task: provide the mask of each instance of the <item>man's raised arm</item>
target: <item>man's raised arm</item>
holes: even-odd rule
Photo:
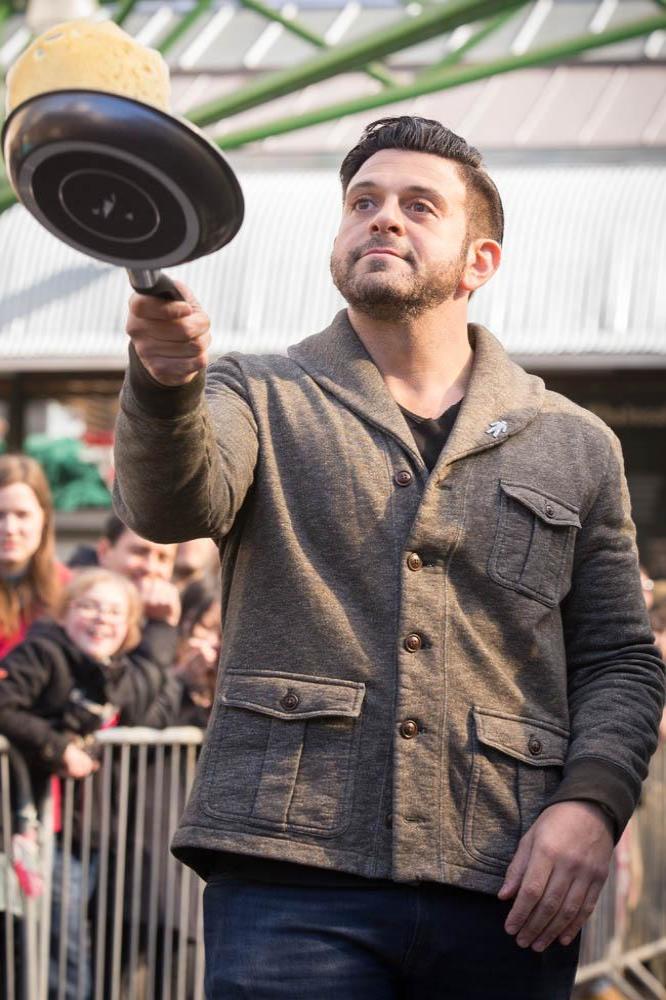
[[[206,370],[210,320],[184,284],[177,285],[187,301],[171,302],[136,294],[130,300],[127,331],[131,339],[129,366],[121,393],[119,418],[116,424],[114,506],[122,521],[142,536],[155,541],[181,541],[207,535],[216,539],[227,534],[252,482],[257,455],[257,429],[240,368],[232,359],[224,358]]]

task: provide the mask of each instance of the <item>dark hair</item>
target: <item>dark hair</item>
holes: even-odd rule
[[[181,636],[188,637],[191,633],[193,628],[201,619],[213,604],[220,602],[221,598],[221,592],[219,580],[204,577],[188,584],[181,595],[181,615],[179,629]]]
[[[366,160],[381,149],[394,149],[427,153],[455,161],[467,191],[468,201],[468,238],[487,236],[502,244],[504,225],[504,215],[500,195],[493,181],[483,167],[481,153],[459,136],[437,121],[414,116],[401,116],[379,119],[366,126],[359,142],[345,156],[340,169],[343,197],[351,180]]]
[[[105,522],[103,532],[103,537],[107,539],[112,546],[116,544],[120,538],[127,529],[127,527],[116,514],[110,514]]]

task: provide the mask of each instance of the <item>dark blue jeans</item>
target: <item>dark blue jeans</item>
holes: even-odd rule
[[[83,897],[84,882],[82,861],[74,854],[70,855],[67,897],[65,967],[61,969],[59,961],[61,921],[62,915],[64,858],[61,848],[56,846],[53,868],[50,951],[49,968],[49,998],[56,998],[59,994],[61,979],[65,981],[64,1000],[89,1000],[92,994],[90,935],[86,912],[95,890],[98,864],[97,852],[93,852],[90,859],[86,897]],[[83,953],[80,948],[81,938],[84,944]],[[79,993],[79,981],[82,987]]]
[[[219,875],[212,878],[204,891],[204,917],[207,1000],[411,1000],[568,1000],[572,991],[578,953],[578,940],[566,948],[556,944],[540,954],[519,948],[502,927],[510,906],[492,896],[446,886],[333,887],[268,884]]]

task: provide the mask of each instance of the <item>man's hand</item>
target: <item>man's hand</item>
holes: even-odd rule
[[[570,944],[591,914],[607,877],[614,846],[610,820],[596,804],[581,801],[567,801],[548,806],[521,840],[498,895],[501,900],[516,899],[505,923],[505,930],[516,937],[519,947],[531,947],[540,953],[557,939],[564,945]]]
[[[133,294],[129,302],[129,313],[126,330],[143,365],[156,380],[166,386],[183,385],[192,380],[198,372],[207,366],[207,349],[210,344],[210,320],[184,283],[176,282],[177,287],[187,300],[183,302],[173,302],[145,295]]]
[[[99,762],[93,759],[86,751],[82,749],[74,742],[67,745],[63,754],[62,761],[65,776],[76,779],[84,779],[99,769]]]
[[[175,585],[165,580],[147,577],[142,578],[138,585],[139,592],[142,600],[145,618],[150,621],[163,621],[174,627],[178,625],[181,611],[180,595]]]

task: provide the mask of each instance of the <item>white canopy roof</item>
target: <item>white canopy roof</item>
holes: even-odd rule
[[[492,170],[504,199],[507,221],[503,263],[498,274],[472,301],[471,318],[488,326],[520,361],[534,367],[666,367],[666,282],[662,279],[666,251],[666,166],[656,165],[592,165],[501,167]],[[246,219],[238,237],[217,254],[169,271],[192,287],[213,320],[214,353],[283,351],[290,344],[326,326],[342,302],[329,277],[328,260],[340,210],[339,184],[334,170],[247,172],[240,176],[246,199]],[[121,369],[126,361],[125,313],[130,290],[124,272],[80,255],[45,231],[18,205],[0,216],[3,266],[0,270],[0,371]]]

